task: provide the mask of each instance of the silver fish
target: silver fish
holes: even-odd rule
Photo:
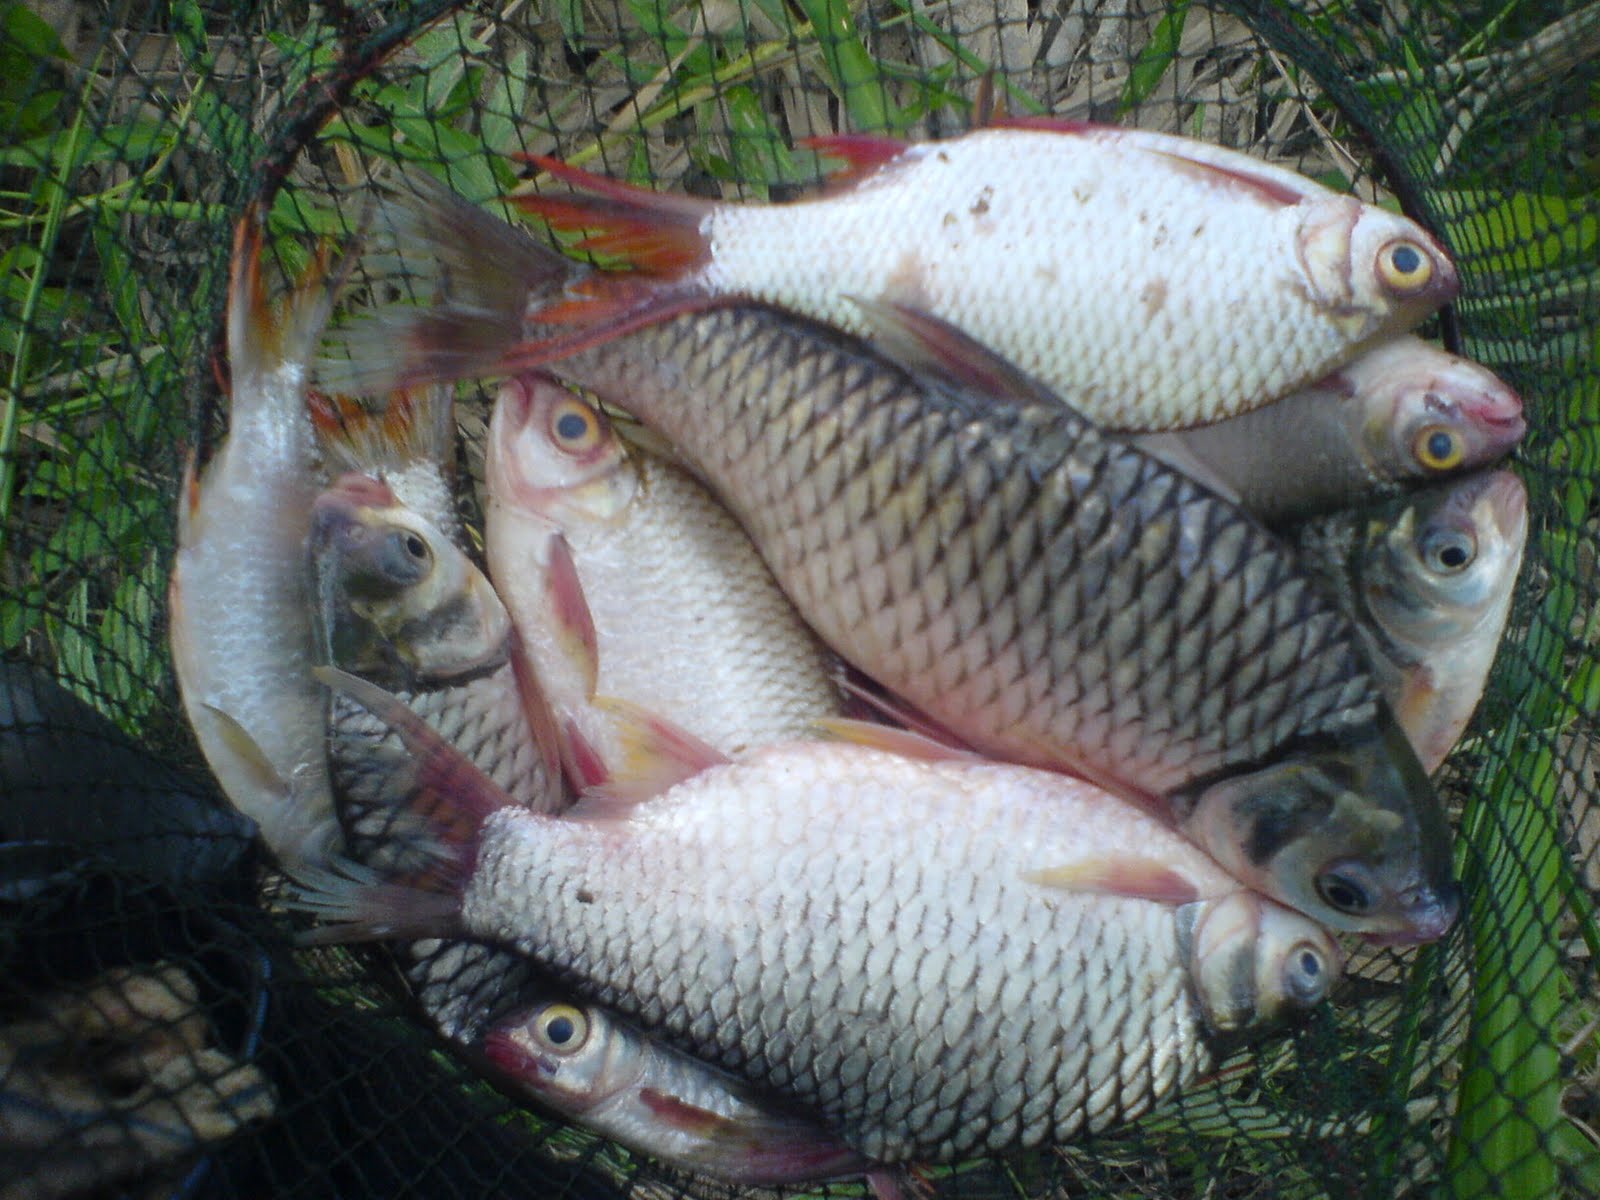
[[[630,1148],[663,1159],[673,1165],[744,1185],[786,1184],[868,1173],[874,1165],[793,1105],[781,1103],[740,1080],[642,1034],[601,1008],[543,997],[529,1007],[497,1019],[483,1037],[483,1054],[517,1087],[555,1111]]]
[[[1499,470],[1469,476],[1369,510],[1324,518],[1297,529],[1295,539],[1307,568],[1323,578],[1360,629],[1378,680],[1425,769],[1435,771],[1456,744],[1481,698],[1508,615],[1528,530],[1527,494],[1520,480],[1509,471]]]
[[[548,378],[508,380],[496,400],[485,467],[489,498],[485,536],[488,564],[513,612],[528,663],[560,720],[562,737],[584,743],[568,759],[597,760],[602,774],[580,780],[591,784],[615,774],[624,755],[616,722],[617,703],[664,718],[728,757],[757,746],[805,736],[813,721],[839,713],[831,656],[800,619],[740,527],[703,486],[671,463],[627,447],[603,413]]]
[[[261,214],[253,209],[239,223],[235,236],[227,319],[231,393],[229,436],[197,481],[191,464],[179,501],[177,553],[169,585],[170,639],[175,671],[186,715],[213,772],[233,805],[257,822],[268,845],[283,864],[323,859],[339,842],[323,744],[324,698],[312,676],[313,640],[303,544],[318,489],[312,431],[303,409],[310,363],[331,307],[333,284],[315,271],[276,312],[268,306],[260,276]]]
[[[587,997],[705,1061],[804,1104],[851,1147],[876,1162],[945,1161],[1064,1139],[1132,1119],[1192,1082],[1214,1062],[1210,1030],[1251,1031],[1323,1000],[1342,963],[1335,942],[1312,921],[1242,888],[1203,853],[1146,812],[1068,776],[972,759],[922,761],[861,745],[806,742],[761,750],[738,762],[710,768],[652,800],[617,811],[597,802],[560,818],[527,813],[480,780],[404,706],[358,679],[328,677],[397,728],[419,758],[418,779],[450,779],[447,789],[420,787],[409,803],[432,816],[443,878],[453,881],[455,896],[306,878],[298,903],[346,922],[323,931],[325,941],[451,929],[517,946]]]
[[[572,288],[577,266],[436,188],[416,223],[450,239],[437,250],[457,294],[345,332],[355,374],[411,376],[533,364],[630,412],[670,443],[732,510],[805,620],[842,657],[975,749],[998,758],[1072,772],[1141,800],[1166,803],[1186,832],[1240,880],[1341,930],[1415,940],[1437,939],[1456,915],[1447,829],[1425,774],[1384,706],[1349,620],[1296,567],[1292,554],[1253,520],[1150,456],[1114,440],[952,328],[908,309],[878,309],[879,342],[914,367],[898,366],[851,338],[765,306],[727,301],[666,316],[619,313],[614,324],[540,342],[520,340],[530,290]]]

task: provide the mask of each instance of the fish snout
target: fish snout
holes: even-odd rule
[[[1497,470],[1487,479],[1485,494],[1499,531],[1507,540],[1520,544],[1525,535],[1528,501],[1526,487],[1517,475],[1507,470]]]
[[[1432,942],[1442,937],[1454,924],[1460,908],[1460,888],[1454,881],[1446,881],[1440,884],[1419,885],[1396,895],[1396,909],[1403,924],[1402,928],[1386,933],[1366,935],[1366,940],[1377,945],[1408,945]]]

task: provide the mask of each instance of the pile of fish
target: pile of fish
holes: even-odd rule
[[[232,428],[216,458],[186,485],[170,599],[174,656],[188,717],[227,794],[258,823],[322,940],[388,940],[419,1009],[443,1036],[548,1108],[668,1162],[736,1182],[780,1184],[864,1173],[887,1195],[903,1166],[1035,1146],[1124,1123],[1192,1084],[1216,1062],[1219,1040],[1256,1035],[1328,999],[1343,966],[1336,933],[1413,944],[1445,935],[1458,909],[1447,825],[1429,780],[1471,718],[1503,627],[1527,529],[1522,484],[1495,465],[1523,434],[1520,400],[1494,376],[1409,334],[1459,287],[1448,255],[1412,221],[1230,150],[1152,133],[1024,119],[926,145],[844,136],[814,144],[847,164],[833,190],[811,201],[751,207],[649,192],[538,158],[564,188],[520,203],[609,264],[580,263],[422,178],[377,197],[366,262],[426,261],[425,304],[384,306],[323,337],[343,274],[322,261],[277,310],[262,295],[258,217],[240,223],[229,304]],[[488,441],[481,532],[459,520],[453,383],[500,378]]]

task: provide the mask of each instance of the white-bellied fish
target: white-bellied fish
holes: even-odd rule
[[[854,338],[764,305],[726,300],[552,344],[518,341],[530,286],[560,289],[576,269],[549,249],[434,187],[415,223],[450,239],[437,250],[456,292],[431,305],[346,328],[351,375],[403,362],[422,377],[495,364],[512,371],[532,364],[631,413],[666,440],[734,513],[807,624],[854,666],[980,753],[1074,773],[1146,802],[1164,801],[1185,831],[1240,880],[1341,930],[1421,941],[1441,936],[1457,911],[1447,828],[1428,779],[1382,701],[1352,625],[1281,544],[1251,518],[1156,458],[1108,437],[1055,396],[947,325],[909,309],[875,308],[881,343],[903,359],[897,364]]]
[[[1447,476],[1466,473],[1500,460],[1516,446],[1526,429],[1518,394],[1485,368],[1408,335],[1375,347],[1318,383],[1250,412],[1211,425],[1137,438],[1136,443],[1237,499],[1240,505],[1273,526],[1304,519]]]
[[[1444,250],[1415,222],[1248,155],[1181,137],[1080,123],[1023,117],[932,144],[853,136],[814,139],[808,145],[852,164],[847,176],[821,197],[778,205],[742,205],[647,191],[540,157],[531,161],[577,191],[521,196],[516,201],[557,228],[591,230],[581,247],[620,257],[636,270],[601,274],[542,319],[582,322],[650,310],[675,311],[687,296],[743,297],[768,301],[859,335],[875,332],[855,298],[910,305],[946,321],[1049,385],[1100,426],[1124,430],[1180,428],[1244,412],[1321,378],[1364,349],[1412,328],[1457,293],[1457,274]]]
[[[1498,469],[1434,486],[1412,496],[1359,512],[1329,516],[1301,527],[1294,534],[1304,565],[1324,580],[1362,633],[1377,678],[1426,771],[1440,766],[1463,732],[1480,700],[1507,620],[1528,530],[1526,490],[1517,475]]]
[[[612,778],[629,751],[621,734],[638,712],[652,713],[730,757],[759,745],[804,736],[813,721],[840,711],[829,653],[801,621],[741,528],[701,484],[661,458],[626,446],[609,421],[593,405],[548,378],[528,377],[506,381],[496,401],[486,458],[488,565],[516,619],[523,649],[559,722],[580,785]]]
[[[310,364],[330,310],[334,285],[321,262],[278,308],[268,305],[260,275],[263,235],[260,212],[252,210],[240,220],[235,237],[227,315],[227,344],[231,380],[228,437],[197,478],[191,463],[179,500],[177,552],[169,585],[170,638],[174,667],[186,715],[209,764],[231,803],[258,823],[265,841],[284,865],[322,858],[340,839],[326,767],[323,690],[312,677],[313,639],[304,546],[311,509],[319,488],[311,426],[304,409]]]
[[[759,750],[739,762],[714,766],[643,803],[613,806],[598,796],[560,818],[529,814],[496,790],[397,701],[358,679],[325,674],[400,731],[417,759],[412,811],[436,832],[437,883],[454,895],[322,872],[303,875],[297,904],[335,920],[320,941],[463,932],[516,946],[586,997],[702,1060],[804,1105],[849,1146],[875,1162],[947,1161],[1069,1138],[1131,1120],[1195,1081],[1214,1061],[1213,1032],[1251,1033],[1322,1001],[1342,967],[1336,943],[1316,924],[1241,885],[1163,821],[1078,779],[959,755],[915,758],[865,745],[810,741]]]

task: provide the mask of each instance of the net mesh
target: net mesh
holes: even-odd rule
[[[434,1045],[378,985],[361,955],[294,952],[285,923],[260,909],[246,834],[210,789],[179,709],[166,642],[164,599],[184,453],[221,433],[218,339],[232,223],[248,200],[266,204],[271,251],[288,276],[306,265],[317,238],[352,233],[365,189],[400,165],[432,171],[474,202],[500,198],[534,176],[517,153],[543,153],[654,188],[757,200],[792,198],[821,179],[800,139],[841,130],[947,137],[969,128],[986,89],[1011,113],[1047,112],[1183,133],[1258,153],[1416,215],[1447,243],[1463,276],[1462,298],[1425,331],[1487,365],[1523,393],[1529,426],[1516,463],[1530,493],[1531,537],[1511,621],[1479,715],[1442,772],[1468,902],[1455,931],[1421,951],[1359,950],[1338,1001],[1286,1036],[1237,1049],[1203,1085],[1132,1127],[1048,1151],[932,1172],[941,1195],[1149,1197],[1535,1196],[1600,1194],[1595,895],[1600,888],[1595,712],[1600,696],[1595,480],[1600,479],[1600,5],[1564,3],[1149,3],[1144,0],[554,0],[548,3],[0,3],[0,645],[8,664],[0,696],[0,1198],[89,1195],[729,1195],[734,1189],[676,1173],[512,1105]],[[859,1195],[848,1182],[808,1191]]]

